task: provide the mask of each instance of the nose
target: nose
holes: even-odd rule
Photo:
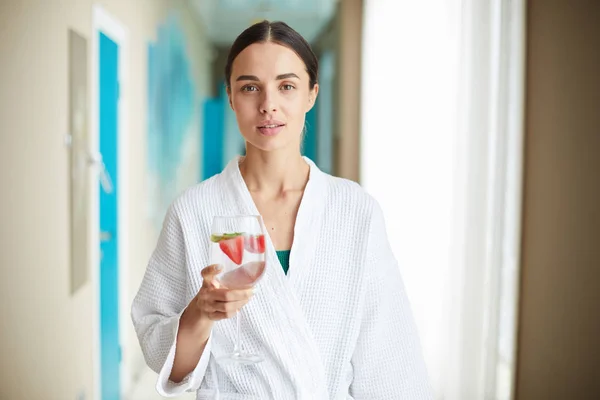
[[[265,90],[262,92],[262,96],[260,104],[260,112],[264,114],[271,113],[277,111],[277,106],[275,101],[275,97],[269,90]]]

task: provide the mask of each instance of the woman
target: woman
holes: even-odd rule
[[[163,229],[132,308],[132,318],[146,361],[159,374],[157,390],[166,396],[197,389],[197,399],[208,399],[220,392],[221,399],[432,399],[415,326],[399,270],[387,240],[382,212],[375,200],[353,182],[322,173],[311,160],[301,156],[300,148],[306,112],[312,108],[318,93],[318,64],[309,44],[285,23],[264,21],[248,28],[236,39],[230,51],[225,71],[228,98],[246,143],[246,156],[232,159],[222,173],[184,192],[169,208]],[[267,231],[267,271],[254,290],[230,290],[215,283],[218,266],[208,266],[210,225],[213,215],[261,214]],[[233,316],[242,309],[242,344],[265,357],[263,362],[252,366],[216,364],[215,358],[232,350],[236,330]]]

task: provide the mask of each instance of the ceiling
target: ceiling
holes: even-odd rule
[[[242,31],[257,21],[265,19],[270,20],[280,20],[285,22],[300,33],[310,42],[314,40],[334,14],[336,3],[340,0],[189,0],[197,14],[207,29],[211,41],[218,46],[229,46]]]

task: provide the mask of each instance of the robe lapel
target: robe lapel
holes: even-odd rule
[[[267,361],[253,366],[260,373],[266,384],[281,388],[287,387],[287,392],[273,393],[275,398],[285,398],[292,393],[299,398],[328,399],[324,368],[319,350],[294,289],[293,281],[302,276],[304,271],[310,267],[314,253],[315,230],[320,229],[324,207],[325,177],[312,161],[305,159],[310,166],[309,180],[299,209],[294,232],[294,241],[291,251],[289,277],[284,274],[272,242],[268,236],[266,241],[267,257],[267,267],[264,275],[257,285],[255,296],[240,312],[243,336],[243,346],[246,350],[259,352],[267,356]],[[245,214],[258,215],[258,211],[239,170],[239,158],[235,158],[228,165],[219,178],[223,180],[221,186],[228,204],[227,211],[233,215]],[[229,340],[227,346],[232,346],[235,330],[235,320],[226,320],[218,323],[219,329]],[[227,374],[233,377],[241,373],[242,369],[234,367],[227,367]],[[277,370],[281,374],[273,374]]]
[[[325,194],[327,187],[324,173],[309,159],[305,158],[310,167],[309,181],[306,187],[298,212],[294,229],[294,238],[290,256],[290,267],[288,273],[288,278],[292,284],[299,280],[311,267],[315,254],[314,250],[316,246],[323,219],[323,214],[325,207]]]

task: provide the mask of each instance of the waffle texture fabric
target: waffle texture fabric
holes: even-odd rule
[[[383,213],[377,202],[356,183],[324,173],[310,159],[304,158],[310,167],[309,179],[298,212],[288,274],[282,268],[271,240],[266,238],[267,266],[252,299],[240,312],[242,345],[246,351],[258,353],[266,359],[262,363],[246,366],[220,364],[215,360],[232,351],[236,335],[236,318],[215,322],[203,354],[196,367],[182,382],[175,384],[168,379],[173,365],[180,316],[202,285],[201,270],[209,264],[210,229],[213,215],[257,215],[258,211],[239,171],[240,157],[233,158],[221,173],[184,191],[171,205],[166,215],[160,236],[132,305],[131,316],[146,363],[158,374],[156,389],[162,396],[173,397],[187,391],[196,391],[198,399],[355,400],[432,400],[433,396],[416,327],[399,268],[388,242]]]

